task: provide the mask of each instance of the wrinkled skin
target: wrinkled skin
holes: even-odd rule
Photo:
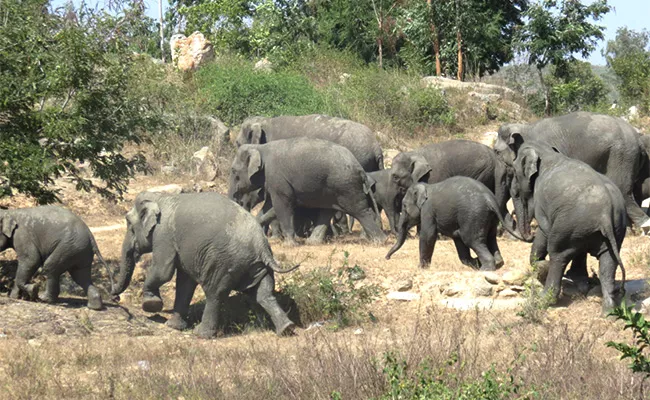
[[[92,283],[91,274],[91,266],[95,255],[108,271],[112,287],[113,273],[102,257],[94,238],[86,224],[77,216],[67,209],[55,206],[42,206],[38,207],[10,210],[0,210],[0,252],[10,248],[16,251],[18,262],[18,268],[14,286],[9,297],[18,298],[22,292],[33,299],[37,296],[38,288],[29,281],[40,267],[46,278],[45,292],[38,294],[39,299],[48,303],[57,303],[60,291],[60,275],[67,271],[72,278],[84,291],[88,298],[88,307],[95,310],[104,308],[100,292]]]
[[[279,141],[275,141],[262,145],[244,145],[239,148],[232,165],[230,179],[229,197],[237,202],[245,194],[264,187],[267,202],[274,209],[268,208],[278,217],[285,240],[290,244],[296,244],[295,237],[294,217],[298,208],[321,209],[310,242],[321,244],[325,237],[329,223],[337,210],[351,215],[359,221],[372,241],[382,242],[385,240],[367,176],[356,159],[349,150],[334,143],[317,139],[297,138]]]
[[[247,144],[263,144],[278,140],[300,137],[318,138],[336,143],[348,149],[360,163],[364,170],[369,172],[383,169],[383,155],[382,150],[373,132],[365,125],[344,119],[315,114],[303,116],[282,116],[273,118],[257,117],[247,118],[242,124],[240,133],[236,141],[237,148]]]
[[[596,171],[605,175],[617,186],[624,195],[628,219],[639,227],[649,220],[635,200],[633,191],[634,185],[639,179],[644,161],[648,157],[643,153],[638,140],[639,135],[631,125],[619,118],[587,112],[577,112],[562,116],[544,119],[528,125],[514,124],[507,124],[500,127],[495,148],[500,157],[511,166],[515,155],[509,147],[511,135],[518,133],[526,140],[536,140],[547,144],[566,156],[586,163]]]
[[[510,146],[515,155],[514,164],[515,172],[513,196],[521,200],[515,202],[515,211],[522,224],[529,227],[533,214],[539,226],[531,251],[531,263],[538,263],[541,270],[548,270],[544,289],[557,299],[561,286],[562,277],[569,262],[587,265],[585,257],[589,254],[599,259],[599,274],[603,295],[603,312],[607,312],[618,304],[618,292],[615,288],[615,279],[617,264],[624,271],[619,253],[625,234],[627,223],[624,197],[616,185],[607,177],[596,172],[585,163],[565,156],[544,143],[524,139],[522,135],[514,134]],[[549,255],[549,261],[543,261]],[[533,205],[533,212],[528,208]]]
[[[385,169],[380,171],[369,172],[368,175],[373,181],[371,185],[372,189],[378,208],[381,213],[382,209],[386,214],[391,232],[397,235],[397,230],[399,215],[401,208],[401,201],[400,190],[397,189],[396,185],[391,185],[391,169]]]
[[[274,284],[274,271],[279,272],[267,240],[260,226],[252,215],[222,195],[215,193],[200,193],[173,195],[143,192],[137,196],[133,208],[126,214],[127,230],[123,243],[121,263],[117,286],[112,294],[119,295],[129,286],[136,263],[142,254],[152,253],[152,265],[148,268],[143,290],[143,310],[150,312],[162,311],[163,304],[159,289],[176,274],[176,289],[173,315],[166,323],[169,327],[180,330],[187,328],[187,316],[196,285],[200,284],[206,296],[206,304],[201,323],[194,331],[198,336],[208,338],[216,336],[220,307],[233,289],[247,294],[261,305],[271,317],[278,335],[290,332],[294,325],[279,306],[273,294]]]
[[[470,178],[458,176],[450,178],[435,184],[415,184],[408,189],[402,201],[402,209],[398,225],[397,241],[386,256],[387,260],[404,244],[409,229],[416,225],[420,225],[420,268],[426,268],[430,264],[438,234],[442,234],[453,239],[460,259],[463,264],[475,268],[492,271],[504,264],[497,243],[497,225],[504,222],[494,195],[486,186]],[[470,248],[477,254],[478,260],[471,258]],[[517,233],[511,230],[504,224],[513,235],[521,239]]]
[[[391,193],[404,193],[412,185],[419,182],[432,184],[441,182],[453,176],[463,176],[472,178],[482,183],[494,193],[502,216],[505,220],[509,227],[514,227],[514,222],[507,210],[507,203],[510,198],[510,184],[512,177],[512,170],[496,156],[495,152],[487,146],[473,141],[463,140],[452,140],[428,145],[413,151],[400,153],[393,160],[391,171]]]
[[[650,153],[650,135],[639,135],[639,141],[642,152],[646,155],[643,158],[644,162],[642,163],[641,172],[638,177],[634,189],[634,196],[639,206],[645,199],[650,198],[650,161],[648,157]]]

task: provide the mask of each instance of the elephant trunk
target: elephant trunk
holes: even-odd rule
[[[112,295],[119,295],[127,289],[131,281],[132,275],[133,275],[136,263],[140,257],[140,255],[136,249],[135,242],[135,238],[131,229],[128,229],[122,247],[122,253],[119,272],[117,285],[114,288]]]
[[[514,199],[515,211],[517,218],[517,227],[525,241],[532,241],[534,237],[531,233],[531,220],[530,211],[528,206],[524,200],[520,199]]]
[[[404,210],[401,214],[398,224],[397,242],[395,244],[389,251],[386,256],[387,260],[398,250],[402,247],[405,241],[408,234],[409,226],[407,213]]]

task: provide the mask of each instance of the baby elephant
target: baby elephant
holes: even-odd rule
[[[415,184],[408,189],[402,202],[402,210],[398,225],[398,240],[388,253],[386,259],[390,258],[404,243],[409,229],[420,223],[420,267],[425,269],[430,263],[438,234],[439,233],[453,238],[461,262],[471,267],[479,267],[483,270],[495,270],[497,266],[502,266],[503,262],[497,243],[497,226],[500,221],[505,229],[518,239],[524,239],[504,222],[494,195],[485,185],[471,178],[456,176],[435,184]],[[477,254],[479,264],[470,256],[470,248]]]
[[[33,299],[37,296],[38,287],[29,282],[40,266],[47,280],[46,291],[38,296],[42,301],[53,303],[57,301],[60,291],[60,275],[67,271],[75,282],[82,287],[88,298],[88,307],[95,310],[103,309],[102,298],[97,288],[91,282],[91,266],[95,255],[108,271],[111,282],[111,290],[113,285],[113,274],[111,269],[104,261],[99,251],[95,240],[87,225],[77,216],[67,209],[55,206],[43,206],[39,207],[10,210],[0,210],[0,252],[12,247],[17,252],[18,266],[14,287],[9,297],[18,298],[21,291]]]

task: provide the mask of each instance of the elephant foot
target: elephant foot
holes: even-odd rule
[[[206,326],[202,321],[195,329],[193,333],[197,336],[204,339],[211,339],[215,337],[217,332],[218,331],[214,328]]]
[[[160,312],[163,308],[163,302],[161,298],[150,294],[145,294],[142,305],[142,308],[145,312],[154,313]]]
[[[87,299],[88,299],[87,304],[87,308],[94,310],[103,310],[103,303],[101,295],[96,287],[91,286],[88,288]]]
[[[27,284],[29,285],[25,285],[25,292],[27,296],[28,296],[30,300],[34,301],[40,298],[39,293],[39,285],[35,284]],[[47,302],[49,302],[46,300],[41,300]]]
[[[46,291],[42,293],[38,294],[38,299],[42,302],[50,304],[53,304],[57,302],[58,298],[52,295]]]
[[[430,262],[421,261],[419,264],[419,268],[422,269],[426,269],[430,268]]]
[[[16,286],[14,286],[11,291],[9,297],[12,299],[19,299],[20,297],[20,289]]]
[[[505,264],[504,260],[503,259],[499,253],[496,253],[494,257],[495,261],[495,268],[498,269],[504,266]]]
[[[176,313],[172,314],[174,315],[164,324],[169,328],[181,331],[186,329],[188,328],[188,324],[185,320],[180,314]]]
[[[469,267],[473,269],[478,269],[480,268],[480,264],[477,258],[470,258],[468,259],[461,259],[461,263],[464,265]]]
[[[276,329],[276,334],[279,336],[293,336],[295,333],[295,328],[296,326],[292,321],[288,320],[287,322],[280,327]]]
[[[489,266],[485,265],[487,266],[481,266],[479,270],[482,271],[496,271],[496,266],[494,265]]]

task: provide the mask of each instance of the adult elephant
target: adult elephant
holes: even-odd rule
[[[273,294],[274,284],[274,272],[288,272],[279,269],[262,229],[253,216],[235,203],[218,193],[207,193],[171,195],[148,192],[142,192],[137,196],[133,208],[126,214],[127,230],[123,243],[119,278],[113,294],[118,295],[128,288],[137,260],[144,254],[153,252],[152,265],[148,268],[143,290],[143,309],[148,312],[159,312],[164,305],[158,289],[176,274],[176,293],[172,316],[165,324],[174,329],[185,329],[188,325],[186,320],[192,298],[197,284],[201,285],[206,297],[206,304],[201,323],[196,329],[197,336],[212,337],[216,334],[221,304],[233,289],[248,294],[260,304],[270,316],[279,335],[291,330],[294,325],[279,306]]]
[[[511,227],[515,225],[507,209],[507,203],[510,198],[510,187],[513,171],[503,161],[498,158],[493,149],[480,143],[467,140],[451,140],[443,142],[431,144],[415,150],[398,154],[393,160],[390,176],[390,196],[399,197],[412,185],[419,182],[432,184],[441,182],[451,177],[458,176],[470,177],[482,183],[494,193],[502,216]]]
[[[588,112],[577,112],[557,117],[543,119],[530,124],[507,124],[500,127],[494,149],[507,164],[512,165],[515,154],[509,147],[514,134],[521,134],[524,140],[535,140],[549,145],[568,157],[579,160],[587,164],[595,170],[611,179],[624,195],[626,212],[630,220],[639,227],[648,221],[648,217],[641,209],[635,200],[633,189],[639,178],[644,161],[647,157],[640,146],[638,133],[630,124],[619,118]]]
[[[359,162],[365,171],[369,172],[383,169],[383,153],[380,145],[371,129],[364,125],[353,121],[324,115],[314,114],[303,116],[283,116],[270,118],[257,116],[247,118],[242,124],[240,133],[236,140],[237,147],[247,144],[263,144],[274,141],[291,138],[304,137],[323,139],[340,145],[348,149]]]
[[[650,198],[650,158],[647,156],[650,155],[650,135],[639,135],[639,140],[641,151],[645,154],[640,172],[635,183],[634,192],[634,196],[636,201],[640,206],[644,199]]]

